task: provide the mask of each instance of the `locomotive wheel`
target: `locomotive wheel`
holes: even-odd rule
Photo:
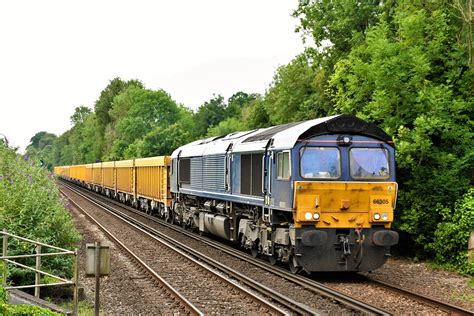
[[[257,258],[258,256],[258,250],[256,249],[251,249],[251,254],[253,258]]]
[[[273,255],[268,257],[269,263],[273,266],[277,264],[278,260],[277,256]]]
[[[259,248],[255,247],[250,250],[252,251],[250,251],[253,258],[257,258],[259,253],[258,250],[258,249]]]
[[[295,257],[292,255],[290,259],[288,265],[289,263],[289,268],[292,274],[298,274],[300,272],[301,268],[297,266],[297,262]]]

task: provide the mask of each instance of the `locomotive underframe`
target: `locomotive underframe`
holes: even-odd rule
[[[264,211],[263,207],[238,203],[215,200],[191,195],[180,194],[175,196],[172,210],[174,222],[192,230],[217,236],[239,245],[250,252],[253,256],[262,255],[267,257],[272,264],[279,262],[288,264],[294,273],[300,270],[313,271],[372,271],[382,266],[390,255],[390,246],[376,245],[373,239],[374,234],[378,232],[391,238],[390,231],[381,226],[358,230],[353,228],[341,229],[317,229],[313,224],[294,229],[293,220],[293,213],[277,210]]]
[[[293,216],[291,212],[276,210],[269,210],[259,206],[216,200],[185,194],[175,194],[172,210],[173,221],[191,230],[214,235],[233,242],[248,250],[253,256],[262,255],[267,257],[273,265],[277,262],[288,263],[292,271],[296,272],[302,269],[308,271],[372,271],[382,266],[390,255],[390,246],[399,239],[393,236],[391,231],[386,229],[381,225],[375,225],[371,228],[361,229],[347,228],[343,229],[329,228],[318,229],[313,225],[307,225],[296,229],[293,224]],[[379,237],[386,238],[382,244],[374,242],[374,235],[378,231]]]

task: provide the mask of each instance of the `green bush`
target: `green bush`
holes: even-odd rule
[[[48,171],[40,167],[38,161],[28,161],[11,149],[0,143],[0,230],[5,229],[9,232],[20,236],[64,248],[72,249],[78,242],[80,238],[74,227],[70,216],[61,202],[58,189]],[[72,256],[56,256],[54,257],[43,257],[42,264],[44,270],[69,279],[72,275],[72,268],[73,260]],[[23,269],[10,266],[8,281],[17,284],[31,283],[34,279],[34,273]],[[12,255],[34,253],[35,249],[33,245],[10,238],[9,237],[8,254]],[[20,262],[34,267],[34,257]]]
[[[0,286],[0,315],[5,316],[23,316],[21,315],[29,316],[33,315],[34,316],[53,316],[58,314],[47,309],[44,309],[37,306],[23,305],[11,305],[7,304],[8,298],[7,292],[4,288]]]
[[[8,299],[6,290],[2,287],[0,285],[0,304],[8,302],[7,301],[7,299]]]
[[[446,208],[441,211],[444,221],[438,224],[437,228],[434,234],[434,242],[430,245],[436,253],[436,261],[449,267],[455,268],[465,273],[474,275],[474,262],[468,263],[467,245],[471,231],[474,230],[474,188],[471,188],[464,196],[462,200],[456,204],[453,213],[450,209]]]

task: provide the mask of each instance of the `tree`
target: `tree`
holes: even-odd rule
[[[255,129],[267,127],[271,125],[269,116],[265,107],[263,98],[258,98],[249,105],[245,114],[248,127],[251,129]]]
[[[75,110],[74,114],[70,117],[71,123],[74,125],[83,124],[87,118],[91,113],[92,112],[90,108],[83,106],[78,106],[80,107],[76,107]]]
[[[445,2],[413,3],[409,1],[401,1],[393,13],[393,26],[383,21],[368,30],[365,42],[352,50],[348,56],[337,63],[329,85],[338,111],[353,114],[382,126],[389,134],[393,135],[397,145],[398,181],[400,185],[397,228],[412,235],[418,255],[434,257],[433,251],[441,251],[433,245],[436,232],[433,228],[439,223],[450,218],[442,215],[441,209],[454,209],[456,203],[467,191],[474,178],[474,137],[472,121],[474,114],[474,98],[471,92],[474,73],[467,71],[468,58],[464,44],[458,40],[456,35],[459,31],[453,6]]]
[[[110,81],[106,88],[100,93],[100,97],[95,103],[94,109],[97,116],[98,121],[99,125],[103,128],[110,123],[110,117],[109,112],[112,108],[114,98],[129,87],[132,86],[140,88],[144,88],[143,84],[138,80],[123,81],[122,79],[117,77]]]
[[[100,149],[99,157],[105,156],[105,152],[110,150],[109,144],[104,144],[104,137],[105,131],[111,122],[110,112],[113,106],[114,98],[124,91],[129,87],[133,87],[144,88],[143,84],[138,80],[134,80],[124,81],[117,77],[110,81],[106,88],[100,93],[99,99],[95,102],[94,109],[97,119],[97,131],[96,147]]]
[[[244,92],[240,91],[230,97],[227,102],[226,110],[227,114],[227,118],[241,118],[243,109],[247,107],[260,96],[256,94],[248,94]]]
[[[396,1],[364,0],[352,1],[354,0],[310,0],[306,1],[300,1],[297,9],[293,12],[293,16],[300,18],[300,24],[296,30],[302,32],[305,39],[311,36],[316,46],[313,57],[318,59],[317,64],[324,65],[329,72],[332,72],[332,66],[341,58],[347,55],[353,47],[356,47],[364,41],[365,35],[368,28],[377,24],[384,12],[389,11]]]
[[[157,129],[161,130],[168,126],[173,124],[178,121],[180,112],[176,103],[165,91],[161,90],[155,91],[132,86],[114,98],[114,106],[111,112],[113,122],[117,137],[114,140],[111,151],[107,158],[119,158],[135,156],[139,154],[139,141],[152,130]],[[128,150],[127,146],[131,146]]]
[[[327,115],[331,110],[331,106],[329,100],[325,95],[325,75],[323,70],[317,70],[311,65],[311,61],[307,54],[300,54],[287,65],[279,67],[267,92],[264,100],[266,111],[272,124],[282,124],[290,122],[305,120]]]
[[[54,158],[52,149],[53,145],[57,138],[57,136],[53,134],[43,131],[35,134],[31,139],[29,144],[26,149],[26,156],[32,159],[36,159],[43,166],[49,169],[51,169],[54,164]]]
[[[226,105],[222,96],[218,95],[219,96],[214,96],[211,100],[207,101],[202,105],[199,108],[194,118],[196,123],[196,128],[198,135],[203,136],[207,134],[207,129],[211,126],[217,125],[218,123],[226,118]]]

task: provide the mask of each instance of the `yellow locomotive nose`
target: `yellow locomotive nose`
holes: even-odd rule
[[[392,223],[397,191],[397,183],[393,182],[342,182],[300,181],[295,183],[294,205],[295,207],[295,229],[306,225],[313,225],[318,228],[369,228],[373,225],[382,225],[386,228],[390,228]]]

